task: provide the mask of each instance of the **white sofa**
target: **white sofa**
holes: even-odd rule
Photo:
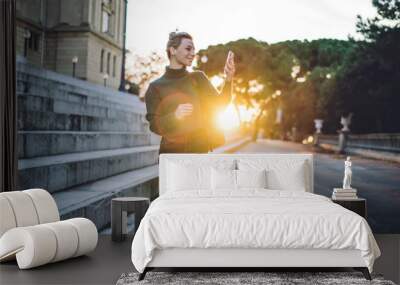
[[[20,269],[27,269],[62,260],[83,255],[95,249],[98,239],[98,234],[96,226],[90,220],[83,218],[76,218],[60,221],[59,212],[56,204],[53,198],[46,190],[40,189],[28,189],[30,190],[6,192],[0,193],[0,262],[16,259]]]

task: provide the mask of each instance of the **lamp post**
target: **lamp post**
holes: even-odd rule
[[[109,76],[106,72],[103,76],[104,83],[104,87],[108,86],[107,85],[107,80]]]
[[[75,79],[76,71],[76,65],[78,62],[78,57],[76,56],[75,55],[72,59],[73,70],[72,71],[72,75]]]
[[[323,120],[321,119],[315,119],[314,121],[315,125],[316,133],[315,131],[314,138],[314,145],[317,146],[319,145],[319,137],[321,133],[321,130],[323,126]]]
[[[126,91],[125,86],[125,70],[126,52],[126,29],[127,23],[126,25],[127,17],[127,11],[128,1],[126,0],[124,0],[125,6],[124,22],[123,39],[122,57],[121,72],[121,77],[120,82],[119,91],[125,92]]]
[[[24,36],[24,57],[27,58],[28,50],[28,44],[29,40],[31,37],[31,32],[27,29],[26,29],[23,36]]]

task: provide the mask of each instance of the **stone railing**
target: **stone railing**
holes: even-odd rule
[[[319,134],[318,137],[318,143],[321,144],[325,144],[338,145],[338,135],[327,135]]]
[[[368,149],[382,151],[392,152],[396,153],[400,153],[400,134],[367,134],[363,135],[350,135],[346,146],[350,147]]]
[[[334,150],[343,153],[353,153],[375,158],[395,161],[400,163],[400,134],[396,133],[392,134],[383,133],[381,134],[346,134],[330,135],[318,134],[318,145],[324,148]],[[340,136],[345,137],[345,144],[340,144]]]

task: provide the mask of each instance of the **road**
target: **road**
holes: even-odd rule
[[[358,189],[358,196],[367,199],[367,205],[368,221],[374,233],[400,234],[400,165],[395,163],[365,158],[358,156],[352,156],[352,187]],[[252,142],[237,150],[236,153],[314,153],[314,193],[330,197],[334,187],[341,187],[344,173],[344,164],[345,156],[328,153],[314,152],[312,147],[300,144],[288,142],[258,139],[257,142]]]

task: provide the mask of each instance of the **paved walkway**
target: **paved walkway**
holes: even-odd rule
[[[368,221],[374,233],[400,233],[400,165],[395,163],[352,156],[353,164],[352,168],[353,172],[352,182],[352,186],[358,190],[358,195],[367,199]],[[344,164],[345,156],[323,153],[314,153],[314,192],[326,196],[330,197],[334,187],[341,187],[344,171]],[[313,152],[311,147],[295,143],[269,140],[259,140],[256,142],[252,142],[235,152],[238,153],[308,153]]]

